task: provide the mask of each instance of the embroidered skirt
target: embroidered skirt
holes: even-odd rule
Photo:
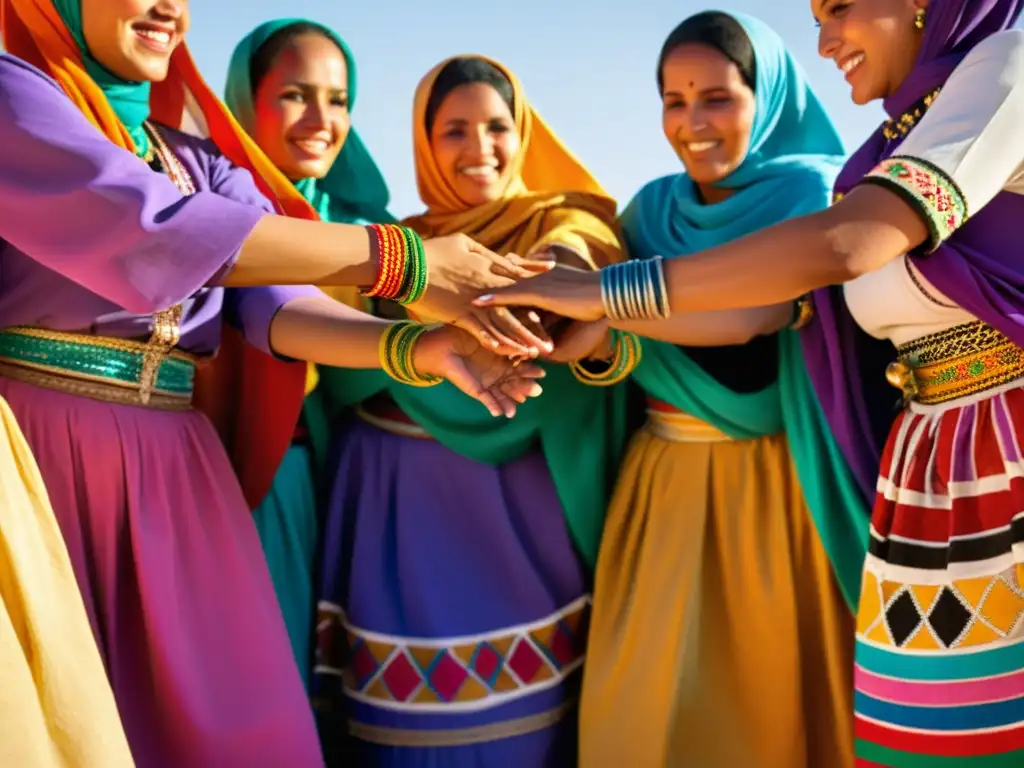
[[[385,428],[357,420],[342,435],[333,492],[323,532],[324,561],[314,693],[318,709],[340,708],[355,739],[351,765],[498,768],[572,768],[576,750],[575,707],[589,604],[582,567],[574,551],[549,472],[539,451],[497,467],[468,460],[424,435],[415,425],[396,423]]]
[[[853,765],[852,674],[853,615],[842,597],[804,501],[784,436],[737,441],[689,415],[652,409],[647,427],[636,435],[624,462],[608,516],[598,563],[593,616],[584,678],[580,723],[582,768],[633,766],[640,768],[845,768]]]
[[[856,734],[859,765],[911,768],[918,766],[1024,766],[1024,451],[1024,387],[1019,382],[937,405],[910,404],[894,425],[883,458],[872,522],[870,550],[866,563],[857,630],[856,671]]]

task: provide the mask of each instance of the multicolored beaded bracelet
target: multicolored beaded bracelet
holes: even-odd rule
[[[583,383],[594,386],[612,386],[625,380],[630,375],[640,362],[642,355],[642,349],[639,338],[636,334],[617,330],[611,330],[611,339],[614,346],[614,355],[603,372],[596,373],[587,369],[582,361],[573,362],[570,367],[575,378]]]
[[[403,384],[418,387],[427,387],[437,385],[443,381],[442,377],[423,375],[416,371],[413,361],[413,355],[416,344],[422,334],[437,327],[408,321],[400,321],[391,325],[381,337],[378,349],[379,357],[383,370],[393,379]]]
[[[379,258],[379,274],[376,284],[363,295],[392,300],[404,304],[411,304],[421,299],[427,288],[427,269],[424,245],[419,235],[409,227],[391,224],[375,224],[365,227],[376,241]]]
[[[634,260],[608,266],[601,271],[601,294],[606,316],[613,321],[632,320],[667,319],[670,315],[667,287],[664,275],[663,259],[660,255],[647,259]]]

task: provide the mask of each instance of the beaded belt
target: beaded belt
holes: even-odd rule
[[[666,441],[690,443],[731,442],[735,439],[710,424],[694,416],[685,413],[661,401],[647,397],[647,412],[648,420],[646,429],[657,437]]]
[[[897,348],[898,359],[889,365],[886,373],[887,381],[903,393],[905,403],[912,400],[925,405],[938,404],[985,391],[1011,382],[1024,376],[1024,351],[997,330],[982,322],[975,321],[922,337]]]
[[[108,402],[145,406],[162,410],[190,410],[195,370],[200,359],[178,350],[154,349],[155,345],[131,340],[54,331],[32,327],[13,327],[0,332],[0,375],[41,387]]]

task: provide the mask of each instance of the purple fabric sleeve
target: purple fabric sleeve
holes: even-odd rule
[[[226,318],[231,324],[240,329],[247,342],[266,353],[274,354],[270,344],[270,326],[278,311],[291,300],[302,297],[324,295],[318,288],[306,285],[237,288],[226,289],[224,309]],[[220,156],[212,162],[210,170],[211,191],[230,199],[263,209],[273,214],[273,206],[259,190],[249,171],[233,165],[227,158]],[[228,270],[235,263],[233,258],[222,274],[226,274]]]
[[[1,56],[0,65],[0,173],[0,228],[5,240],[41,264],[128,311],[145,315],[181,302],[203,287],[237,257],[239,248],[266,211],[214,192],[202,191],[186,199],[166,176],[153,172],[130,153],[114,145],[94,128],[55,84],[36,69],[10,56]]]

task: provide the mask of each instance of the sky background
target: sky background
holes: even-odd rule
[[[349,43],[357,62],[359,83],[353,122],[374,155],[392,191],[392,212],[400,216],[421,211],[413,173],[411,115],[413,93],[420,78],[439,61],[456,54],[481,53],[505,63],[521,79],[530,101],[571,150],[578,155],[622,206],[647,181],[680,168],[661,132],[660,107],[654,70],[660,47],[672,28],[687,16],[710,7],[756,14],[775,28],[804,67],[850,150],[856,147],[883,119],[880,106],[855,107],[849,99],[849,88],[833,63],[817,57],[817,34],[810,11],[810,0],[734,0],[724,7],[653,0],[611,3],[606,0],[515,0],[505,3],[474,3],[452,0],[379,0],[345,3],[331,0],[191,0],[193,23],[188,42],[202,72],[217,92],[221,94],[230,55],[238,41],[260,22],[281,16],[303,16],[331,27]]]

